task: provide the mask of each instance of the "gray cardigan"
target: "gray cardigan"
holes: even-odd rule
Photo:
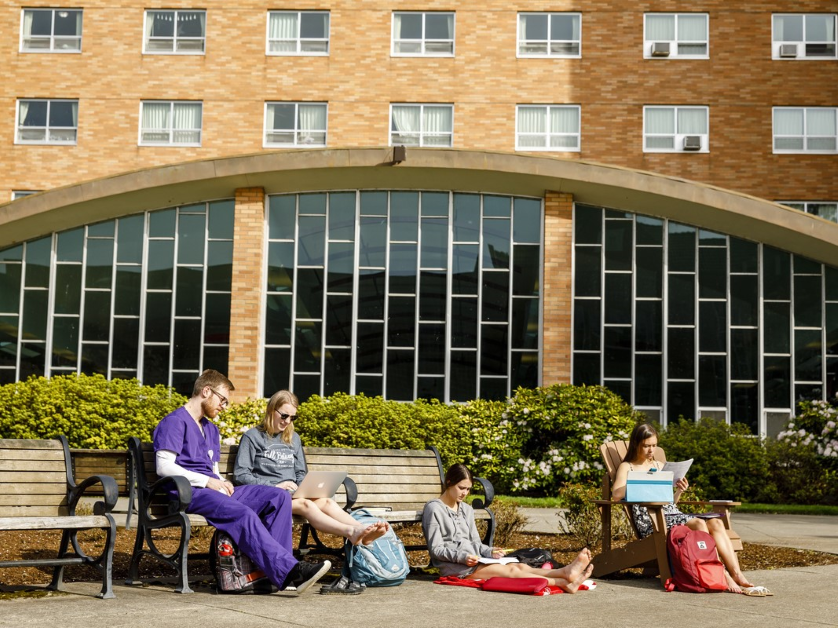
[[[307,473],[300,437],[294,433],[290,444],[285,443],[279,434],[272,437],[257,428],[252,428],[242,435],[234,468],[234,479],[237,484],[257,484],[273,486],[281,482],[290,480],[299,484]]]
[[[455,513],[438,498],[427,503],[423,508],[422,525],[432,564],[440,569],[440,576],[456,576],[463,577],[473,572],[475,568],[464,565],[469,554],[491,558],[492,548],[482,543],[475,525],[474,512],[471,506],[462,501]]]

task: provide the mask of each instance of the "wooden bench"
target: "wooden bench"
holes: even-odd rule
[[[118,496],[126,497],[129,505],[134,503],[134,494],[135,484],[133,478],[133,470],[130,464],[130,457],[127,449],[116,450],[112,449],[70,449],[73,465],[73,471],[76,483],[82,483],[86,478],[96,475],[107,475],[114,478],[117,484]],[[133,513],[129,506],[126,515],[125,529],[130,530]],[[101,487],[91,487],[87,495],[102,495]]]
[[[375,515],[391,523],[420,523],[424,503],[440,496],[443,476],[440,458],[435,448],[427,451],[326,448],[304,448],[308,469],[348,471],[349,476],[335,498],[347,511],[361,507],[375,509]],[[157,478],[153,445],[133,438],[129,440],[129,451],[137,480],[137,533],[126,585],[138,582],[139,562],[143,556],[150,556],[167,564],[176,570],[178,582],[174,591],[181,593],[191,593],[187,578],[188,546],[191,526],[209,525],[202,516],[185,513],[191,499],[192,488],[184,477]],[[488,480],[474,478],[484,487],[485,499],[474,499],[475,517],[488,522],[483,542],[491,546],[494,534],[494,515],[488,508],[494,496],[494,489]],[[322,543],[316,532],[304,519],[294,518],[303,525],[297,553],[303,555],[310,552],[342,554],[343,547],[333,548]],[[170,555],[160,552],[153,542],[152,531],[172,527],[181,528],[178,549]],[[238,446],[222,446],[219,469],[223,477],[231,480]],[[407,551],[427,549],[425,544],[405,546]],[[170,499],[169,495],[172,490],[177,492],[177,500]],[[194,554],[193,558],[205,557],[205,554]]]
[[[67,438],[60,436],[55,440],[36,440],[8,439],[0,440],[0,530],[63,530],[57,558],[29,559],[0,561],[0,567],[54,567],[52,580],[47,589],[59,590],[62,585],[65,565],[84,564],[94,566],[102,576],[103,583],[99,598],[113,598],[112,573],[116,525],[110,513],[117,501],[117,485],[112,477],[101,475],[89,477],[79,484],[75,483]],[[101,555],[95,558],[85,554],[79,545],[77,535],[80,530],[101,529],[106,530],[106,537]],[[90,487],[95,487],[104,498],[93,506],[93,514],[88,516],[76,515],[78,501]]]

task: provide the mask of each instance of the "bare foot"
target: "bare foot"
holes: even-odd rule
[[[728,592],[737,594],[741,594],[742,590],[740,587],[727,571],[725,571],[725,576],[727,581],[728,587]]]
[[[577,578],[565,586],[560,588],[569,593],[573,593],[577,592],[582,583],[590,577],[592,573],[594,567],[592,564],[588,564],[587,566]]]
[[[567,575],[566,579],[570,582],[575,581],[584,571],[589,565],[592,559],[592,554],[588,548],[583,548],[571,563],[566,566],[567,571]]]
[[[749,582],[741,571],[737,574],[733,574],[732,578],[739,586],[743,587],[747,587],[749,588],[755,586]]]
[[[368,545],[385,534],[389,530],[389,526],[386,522],[380,521],[368,527],[369,532],[364,535],[361,542],[365,545]]]
[[[354,546],[362,543],[366,543],[366,537],[376,528],[377,524],[371,524],[367,526],[357,526],[351,535],[347,538]]]

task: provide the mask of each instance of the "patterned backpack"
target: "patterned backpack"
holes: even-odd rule
[[[210,556],[211,569],[216,573],[216,588],[219,593],[238,593],[271,592],[271,584],[267,577],[247,556],[243,554],[228,535],[217,529],[212,538]]]
[[[397,586],[405,580],[409,570],[409,566],[406,553],[403,545],[391,527],[385,534],[368,545],[353,545],[347,540],[345,547],[345,554],[346,558],[342,574],[349,577],[354,581],[372,587]],[[380,521],[363,508],[350,513],[352,517],[366,525]]]

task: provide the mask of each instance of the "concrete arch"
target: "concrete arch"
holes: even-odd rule
[[[216,198],[231,197],[237,188],[262,187],[267,194],[337,189],[404,188],[474,191],[493,193],[543,196],[547,190],[573,194],[575,201],[657,216],[767,244],[838,267],[838,224],[757,198],[697,182],[604,164],[546,156],[454,149],[407,149],[406,160],[394,165],[390,147],[277,151],[167,165],[105,177],[60,188],[0,205],[0,248],[53,232],[133,213]]]

